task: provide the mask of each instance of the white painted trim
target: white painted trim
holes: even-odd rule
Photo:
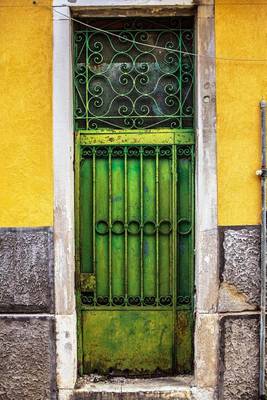
[[[174,6],[191,7],[195,5],[195,0],[53,0],[53,6],[58,7],[62,7],[66,6],[71,7],[111,7],[115,6],[117,7],[124,6],[122,7],[155,6]]]
[[[72,75],[71,32],[71,23],[69,19],[61,16],[54,12],[54,17],[53,26],[54,30],[53,77],[53,122],[54,144],[54,215],[55,237],[56,282],[55,283],[56,289],[60,287],[60,292],[56,293],[56,314],[69,314],[75,312],[74,285],[74,270],[75,266],[74,259],[74,177],[73,166],[74,148],[72,114],[73,114],[72,103]],[[69,15],[69,7],[62,10],[65,15]]]
[[[76,313],[69,315],[56,315],[56,337],[57,359],[57,386],[59,390],[66,390],[73,389],[75,385],[77,378],[77,338],[76,317]]]
[[[57,348],[57,383],[59,388],[74,388],[77,372],[76,318],[75,301],[75,285],[74,218],[74,183],[73,160],[74,153],[73,136],[72,82],[71,21],[54,12],[53,17],[53,124],[54,168],[54,230],[55,262],[55,301]],[[64,7],[59,10],[66,15],[70,16],[70,7]]]
[[[196,102],[197,106],[196,155],[196,241],[195,274],[196,298],[195,361],[195,382],[198,387],[207,387],[215,389],[217,383],[218,363],[219,319],[217,311],[219,282],[218,275],[218,247],[217,224],[217,171],[216,148],[216,123],[215,84],[216,80],[215,71],[215,43],[214,6],[210,0],[208,5],[199,5],[197,10],[196,27],[196,41],[198,54],[210,56],[206,58],[200,56],[197,61],[196,76]]]
[[[198,54],[210,56],[206,58],[200,56],[197,61],[196,78],[197,129],[196,134],[196,249],[196,263],[197,311],[207,313],[213,313],[217,311],[218,292],[218,263],[217,256],[218,252],[217,239],[217,171],[216,148],[216,118],[215,63],[215,41],[214,18],[214,6],[210,5],[199,5],[197,13],[197,25],[196,29],[197,47]]]

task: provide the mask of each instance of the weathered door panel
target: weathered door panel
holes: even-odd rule
[[[174,372],[181,374],[185,374],[192,373],[193,365],[193,341],[194,323],[193,314],[191,310],[180,309],[180,311],[178,306],[178,310],[176,314],[175,327],[175,364],[174,362],[175,367]]]
[[[152,143],[144,145],[137,135],[130,136],[123,145],[97,144],[91,145],[91,135],[77,136],[79,197],[79,239],[80,259],[79,282],[82,315],[81,318],[83,351],[83,373],[97,372],[139,375],[178,372],[182,373],[190,371],[192,366],[192,314],[193,220],[193,176],[194,148],[192,144],[182,145],[177,144],[173,133],[173,144],[158,144],[157,139]],[[188,142],[193,140],[188,131]]]
[[[74,38],[74,116],[77,133],[76,144],[75,182],[76,186],[76,226],[77,290],[80,373],[91,373],[145,375],[188,372],[192,370],[194,222],[194,152],[193,107],[194,101],[193,18],[130,19],[106,19],[88,22],[92,25],[98,24],[98,29],[76,26]]]
[[[153,375],[155,372],[168,374],[172,373],[173,353],[173,316],[171,310],[166,312],[132,310],[100,311],[83,311],[82,315],[84,350],[84,369],[88,372],[96,372],[102,374],[106,373],[128,375]]]

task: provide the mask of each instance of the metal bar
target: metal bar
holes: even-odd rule
[[[75,279],[76,293],[77,315],[77,335],[78,333],[77,342],[77,348],[78,350],[77,355],[79,362],[79,372],[82,377],[83,373],[83,348],[82,325],[81,309],[82,305],[81,300],[81,296],[80,273],[81,275],[80,266],[80,204],[80,154],[81,150],[80,143],[80,135],[78,132],[75,136],[76,141],[75,142],[75,211],[76,220],[75,227],[75,254],[76,262]]]
[[[183,107],[182,108],[183,100],[182,81],[182,57],[179,57],[179,70],[178,68],[179,74],[178,84],[179,86],[179,113],[182,115]],[[179,34],[179,46],[178,46],[180,53],[182,50],[182,35],[180,31]],[[179,119],[180,124],[182,127],[182,116]]]
[[[156,152],[156,173],[155,177],[156,191],[156,303],[158,306],[159,302],[159,287],[160,283],[159,270],[159,148],[157,145]]]
[[[111,115],[102,115],[104,116],[94,117],[96,116],[88,117],[89,121],[91,120],[92,121],[97,120],[101,122],[103,122],[114,119],[118,120],[122,120],[125,119],[125,116]],[[168,120],[174,117],[179,117],[192,118],[192,116],[181,115],[177,113],[173,114],[166,114],[168,113],[164,114],[165,120]],[[160,115],[151,116],[149,115],[144,115],[143,118],[149,120],[162,118],[162,116]],[[115,124],[112,127],[112,129],[118,129],[121,127]],[[157,125],[157,123],[147,127],[152,129]],[[134,117],[139,116],[140,118],[140,115],[136,114],[138,115],[134,115]],[[135,63],[133,63],[133,66],[135,66]],[[117,93],[118,95],[118,92],[114,92]],[[123,125],[122,129],[124,127]],[[161,122],[163,121],[158,121]]]
[[[82,129],[78,129],[76,133],[80,133],[81,137],[83,135],[98,134],[96,133],[102,134],[107,133],[120,134],[124,134],[124,133],[128,134],[130,133],[137,136],[140,136],[140,134],[149,133],[162,133],[166,134],[170,133],[170,128],[158,127],[160,128],[154,128],[138,129],[138,134],[135,130],[126,128],[122,130],[121,128],[102,128]],[[171,132],[176,134],[183,133],[194,133],[194,129],[190,128],[173,128],[172,127]]]
[[[172,274],[173,278],[172,283],[173,310],[173,372],[176,368],[176,350],[177,346],[176,333],[176,324],[177,288],[177,203],[176,205],[177,199],[177,160],[176,147],[177,146],[173,145],[173,155],[172,153],[173,159],[172,163],[173,181],[173,188],[172,197],[173,201],[172,205],[173,219],[173,238],[172,242],[173,250],[173,257],[172,255],[173,263],[173,269]]]
[[[141,302],[143,302],[144,298],[144,276],[143,259],[144,251],[143,252],[144,243],[143,245],[144,237],[143,227],[144,225],[144,208],[143,187],[143,147],[141,148],[140,157],[140,277],[141,297]]]
[[[88,67],[89,63],[89,42],[88,44],[89,38],[88,31],[86,31],[86,61],[85,66],[86,70],[86,74],[85,95],[86,99],[85,97],[86,115],[86,129],[90,128],[89,127],[89,117],[88,113],[89,101],[88,97],[89,91],[89,75],[88,77],[89,69]]]
[[[72,118],[74,129],[78,131],[75,133],[80,135],[80,133],[78,124],[78,120],[77,120],[75,111],[77,108],[77,103],[78,105],[77,98],[77,94],[76,92],[75,94],[75,89],[77,93],[78,92],[78,89],[76,88],[75,81],[75,71],[74,73],[76,62],[77,64],[78,57],[78,53],[76,39],[76,35],[74,32],[74,50],[73,69],[72,83],[73,87],[73,113]]]
[[[171,308],[167,307],[158,307],[145,305],[145,311],[143,307],[143,309],[139,306],[131,305],[130,307],[120,306],[112,307],[112,310],[117,311],[119,310],[120,312],[123,311],[129,312],[134,311],[140,311],[144,312],[149,311],[156,311],[160,313],[163,312],[170,312]],[[83,304],[82,303],[81,310],[90,311],[111,311],[111,307],[107,305],[102,306],[96,305],[98,306],[94,306]]]
[[[171,145],[174,143],[179,144],[194,144],[195,141],[194,136],[194,132],[191,130],[172,131],[156,130],[138,131],[138,134],[134,133],[134,131],[102,130],[101,129],[94,131],[80,131],[81,135],[81,145],[99,145],[103,144],[119,143],[122,145],[146,144],[148,143],[152,145],[168,144]]]
[[[109,175],[108,180],[108,186],[109,194],[108,198],[109,204],[108,208],[109,226],[109,237],[108,250],[109,270],[109,303],[112,304],[112,229],[112,178],[112,159],[111,148],[109,148],[108,161],[108,171]]]
[[[171,172],[170,188],[169,205],[170,220],[172,225],[172,230],[170,234],[169,241],[169,253],[170,251],[169,258],[170,261],[169,266],[169,294],[172,294],[173,271],[173,227],[175,223],[173,216],[173,181],[174,177],[173,164],[173,145],[172,147],[172,155],[170,168]]]
[[[266,351],[265,347],[266,343],[266,313],[265,315],[266,307],[266,101],[262,100],[260,104],[261,114],[261,132],[262,154],[261,184],[262,213],[261,236],[261,302],[260,325],[260,368],[259,387],[260,399],[266,399],[265,380],[265,370],[266,360],[265,362]]]
[[[127,148],[125,149],[124,158],[124,212],[125,210],[124,217],[124,221],[125,227],[128,225],[128,168],[127,161],[128,163],[127,156]],[[124,275],[125,281],[125,297],[127,300],[128,294],[128,229],[125,228],[125,233],[124,250],[124,258],[125,256],[124,265],[125,271]]]
[[[92,232],[93,252],[93,272],[96,276],[96,235],[95,231],[96,225],[96,158],[95,149],[93,149],[93,196],[93,228]],[[94,303],[96,304],[97,291],[95,288],[94,295]]]
[[[194,285],[195,263],[195,148],[196,147],[192,146],[191,151],[191,188],[190,186],[191,194],[191,219],[192,223],[191,244],[191,258],[190,279],[190,283],[191,291],[190,289],[192,301],[191,302],[191,309],[193,313],[194,307]]]

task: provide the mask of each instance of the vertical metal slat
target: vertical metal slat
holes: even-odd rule
[[[124,253],[124,258],[125,256],[124,265],[125,271],[124,275],[125,283],[125,288],[124,293],[125,299],[127,302],[128,294],[128,231],[125,226],[128,226],[128,167],[127,162],[128,164],[127,155],[127,147],[125,147],[124,160],[124,206],[125,210],[124,217],[125,232]]]
[[[143,258],[144,253],[143,248],[144,234],[143,230],[144,222],[144,209],[143,188],[143,146],[141,146],[140,153],[140,277],[141,297],[141,303],[143,303],[144,297],[144,277]]]
[[[174,222],[173,209],[173,182],[174,178],[173,161],[173,145],[172,147],[172,154],[170,168],[171,177],[170,182],[170,186],[169,207],[169,213],[170,213],[169,217],[172,225],[172,229],[170,233],[169,240],[169,253],[170,251],[169,258],[170,262],[169,263],[169,294],[172,295],[173,269],[173,232],[175,221]]]
[[[96,231],[95,233],[96,225],[96,152],[94,147],[93,150],[93,227],[92,231],[93,251],[93,273],[96,275]],[[97,290],[95,287],[94,296],[94,304],[96,304],[97,294]],[[96,276],[95,276],[96,280],[97,279]]]
[[[109,228],[109,239],[108,246],[109,278],[109,304],[112,304],[112,229],[112,178],[112,159],[111,148],[109,148],[108,155],[108,189],[109,193],[108,200],[108,208]]]
[[[86,31],[86,61],[85,65],[86,71],[86,76],[85,93],[85,98],[86,116],[86,129],[89,129],[89,121],[88,114],[89,100],[88,96],[89,92],[89,67],[88,69],[89,61],[89,33],[90,32]]]
[[[173,265],[173,271],[172,273],[173,277],[172,286],[173,308],[173,367],[174,372],[176,368],[176,350],[177,346],[176,335],[176,317],[177,295],[177,203],[176,205],[177,199],[177,158],[176,147],[177,146],[173,145],[173,153],[172,151],[173,159],[172,163],[173,177],[173,190],[172,195],[173,203],[172,201],[173,224]]]
[[[156,303],[158,306],[159,302],[159,287],[160,283],[159,270],[159,146],[157,146],[156,149],[156,172],[155,176],[156,190]]]

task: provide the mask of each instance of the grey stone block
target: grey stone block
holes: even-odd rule
[[[53,317],[23,317],[1,316],[0,322],[0,400],[56,400],[55,372],[55,345],[54,322]]]
[[[251,227],[236,227],[235,228],[227,227],[220,228],[221,246],[221,283],[219,297],[219,311],[223,312],[232,311],[240,311],[258,309],[260,301],[260,231],[259,227]]]
[[[53,234],[51,228],[2,228],[0,231],[0,312],[53,312],[54,304],[53,297]]]
[[[220,349],[221,353],[220,362],[219,400],[258,400],[259,359],[259,321],[257,316],[238,316],[236,317],[224,317],[221,321],[221,338]]]

